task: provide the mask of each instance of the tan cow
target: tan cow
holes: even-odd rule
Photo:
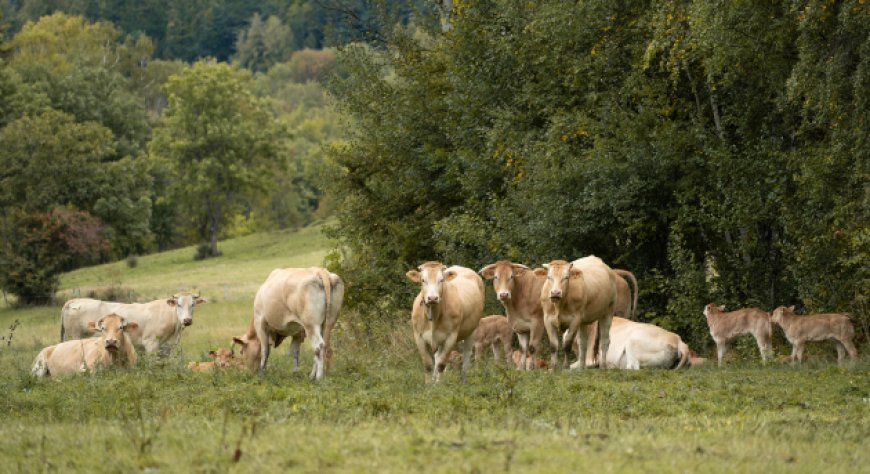
[[[142,348],[148,353],[153,353],[159,350],[165,352],[176,346],[180,340],[183,329],[193,323],[194,306],[207,303],[206,299],[188,292],[182,292],[164,300],[157,300],[146,303],[138,303],[128,304],[84,298],[71,299],[65,303],[61,313],[61,341],[81,338],[92,334],[89,324],[98,320],[107,314],[114,313],[123,317],[129,322],[136,322],[140,329],[130,334],[130,338],[135,345]]]
[[[536,274],[547,277],[540,296],[544,314],[544,322],[550,344],[551,356],[551,366],[556,368],[561,331],[567,329],[565,340],[565,366],[573,349],[573,341],[575,336],[579,337],[579,354],[585,354],[589,343],[587,329],[592,322],[598,321],[599,358],[602,362],[601,366],[606,368],[607,353],[610,344],[609,333],[611,322],[617,308],[616,273],[596,256],[589,256],[570,262],[556,260],[544,265],[545,269],[535,269]],[[583,369],[586,365],[586,357],[579,356],[577,367]]]
[[[854,328],[847,314],[835,313],[816,314],[801,316],[794,315],[794,306],[786,307],[782,305],[773,311],[771,320],[782,328],[788,340],[794,346],[790,357],[792,361],[802,362],[805,342],[832,339],[836,342],[838,357],[838,363],[842,363],[847,352],[853,361],[857,356],[857,351],[853,343],[854,333]]]
[[[128,335],[137,331],[138,327],[135,322],[128,322],[122,317],[116,314],[110,314],[95,322],[89,322],[90,330],[100,332],[100,337],[71,340],[44,348],[35,359],[31,373],[37,377],[73,374],[108,366],[118,366],[125,367],[134,365],[137,360],[136,353]]]
[[[330,333],[338,317],[343,300],[344,284],[339,276],[319,267],[274,269],[257,291],[254,303],[254,316],[246,334],[233,338],[233,342],[241,346],[240,354],[247,368],[265,371],[271,347],[278,347],[285,337],[291,337],[296,347],[307,336],[314,352],[314,362],[310,376],[315,381],[323,378],[330,352]],[[294,371],[298,366],[298,349],[295,358]]]
[[[458,343],[463,356],[461,375],[463,382],[469,366],[474,340],[474,335],[482,315],[484,299],[483,280],[472,270],[459,266],[447,267],[439,262],[426,262],[418,267],[418,271],[412,270],[405,273],[410,281],[421,284],[421,289],[413,302],[411,323],[416,345],[423,361],[426,383],[437,382],[446,367],[447,357]]]
[[[540,296],[546,278],[537,275],[526,266],[505,260],[501,260],[482,268],[479,272],[486,280],[492,280],[496,296],[504,308],[509,324],[518,337],[523,356],[523,360],[520,367],[530,369],[536,367],[533,363],[541,337],[544,333],[543,312]]]
[[[506,317],[499,315],[491,315],[481,319],[475,335],[474,345],[475,361],[479,363],[483,358],[483,353],[487,348],[491,346],[494,357],[496,361],[503,361],[510,366],[511,345],[513,333]]]
[[[651,324],[632,321],[624,318],[614,317],[612,323],[610,331],[610,344],[607,356],[607,368],[612,368],[636,370],[643,368],[656,368],[675,369],[690,366],[691,351],[678,335],[662,328]]]
[[[215,350],[208,351],[208,355],[214,360],[202,362],[195,361],[188,364],[188,369],[199,371],[207,371],[215,368],[242,367],[242,363],[241,359],[236,358],[232,349],[222,347]]]
[[[511,357],[514,364],[518,369],[522,369],[526,366],[523,360],[524,355],[522,351],[518,350],[514,350],[511,354]],[[548,367],[546,360],[537,356],[534,361],[535,368],[542,368],[544,369]]]
[[[757,308],[746,308],[724,313],[725,307],[711,303],[705,306],[703,312],[707,320],[711,335],[717,347],[718,365],[722,367],[724,355],[728,351],[730,341],[741,335],[752,334],[755,339],[762,357],[762,361],[766,363],[768,356],[772,355],[771,331],[770,318],[768,313]]]

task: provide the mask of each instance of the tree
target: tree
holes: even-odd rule
[[[169,100],[159,126],[155,129],[149,148],[152,158],[172,168],[173,182],[171,192],[179,207],[191,210],[189,214],[199,233],[199,237],[208,242],[209,255],[218,255],[217,241],[221,227],[247,204],[264,195],[271,183],[270,177],[283,160],[277,139],[279,127],[264,101],[251,94],[251,74],[222,63],[199,61],[190,68],[170,78],[164,90]]]
[[[264,23],[259,14],[254,14],[251,19],[248,29],[239,31],[235,45],[236,52],[233,58],[234,62],[245,68],[255,72],[264,72],[275,64],[284,60],[290,56],[292,45],[292,34],[289,28],[276,16],[270,16]]]

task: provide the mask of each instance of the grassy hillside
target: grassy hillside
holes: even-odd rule
[[[274,267],[319,265],[330,246],[315,227],[301,231],[255,235],[223,243],[224,258],[193,263],[191,248],[141,258],[132,270],[124,262],[76,271],[63,277],[63,295],[120,285],[145,299],[195,287],[211,301],[196,312],[194,325],[186,329],[179,352],[165,359],[144,358],[136,369],[37,381],[29,376],[29,367],[38,349],[57,340],[59,307],[0,310],[0,329],[20,320],[11,344],[0,343],[0,457],[4,472],[60,471],[65,472],[481,472],[692,472],[858,472],[870,463],[866,442],[870,427],[870,365],[867,358],[842,368],[823,360],[800,367],[759,365],[754,359],[735,362],[721,370],[708,366],[681,371],[516,372],[487,362],[472,371],[467,384],[459,384],[457,369],[452,367],[439,386],[424,386],[421,366],[405,324],[364,335],[354,329],[365,315],[343,314],[336,334],[334,367],[325,380],[316,384],[306,380],[312,357],[305,347],[301,372],[294,373],[283,347],[275,353],[265,376],[244,372],[189,373],[186,361],[203,358],[205,350],[224,344],[248,325],[254,290]]]

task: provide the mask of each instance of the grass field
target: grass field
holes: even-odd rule
[[[725,370],[709,366],[682,371],[515,372],[489,362],[471,372],[468,384],[460,384],[454,368],[440,385],[426,386],[405,322],[366,338],[351,331],[350,319],[366,317],[345,312],[336,331],[333,369],[324,381],[315,384],[306,379],[312,356],[304,350],[301,371],[294,374],[284,349],[275,352],[266,376],[242,372],[191,373],[184,368],[188,360],[204,360],[205,352],[243,332],[250,319],[254,291],[274,267],[319,265],[331,246],[314,227],[295,232],[259,234],[222,243],[223,257],[194,263],[192,247],[141,258],[132,270],[123,262],[80,270],[63,276],[61,298],[120,286],[142,299],[162,297],[178,290],[195,288],[211,301],[196,311],[194,325],[186,329],[179,352],[165,359],[144,358],[136,370],[110,371],[68,378],[37,380],[28,375],[30,365],[39,348],[57,342],[59,307],[0,310],[0,328],[6,338],[14,321],[19,321],[11,344],[0,343],[0,472],[460,472],[870,472],[870,359],[864,354],[860,361],[841,368],[825,360],[801,366],[761,366],[752,358],[734,360]]]

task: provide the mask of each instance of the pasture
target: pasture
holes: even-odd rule
[[[71,378],[35,380],[28,371],[38,350],[58,340],[60,306],[0,310],[2,336],[9,338],[9,327],[19,320],[10,344],[0,342],[0,463],[4,472],[288,472],[735,472],[867,472],[870,456],[866,449],[870,426],[870,359],[862,346],[859,361],[839,367],[829,358],[799,367],[759,364],[756,352],[732,359],[724,370],[711,365],[684,371],[625,371],[519,372],[488,362],[470,372],[468,384],[460,384],[455,366],[438,386],[424,386],[423,372],[406,320],[366,337],[352,331],[352,319],[367,317],[344,311],[335,330],[333,368],[324,381],[314,384],[307,379],[312,354],[304,343],[300,371],[294,374],[284,346],[273,353],[266,376],[232,370],[193,374],[184,367],[190,360],[204,360],[208,349],[229,345],[231,336],[243,333],[250,320],[254,292],[274,267],[320,265],[330,246],[315,226],[298,231],[258,234],[221,243],[224,257],[194,263],[192,247],[139,258],[135,269],[121,262],[76,271],[63,276],[60,302],[71,295],[115,287],[146,300],[195,287],[210,303],[197,309],[193,326],[186,329],[179,350],[167,359],[143,357],[139,367],[130,371],[111,370]],[[789,353],[781,345],[776,354]]]

